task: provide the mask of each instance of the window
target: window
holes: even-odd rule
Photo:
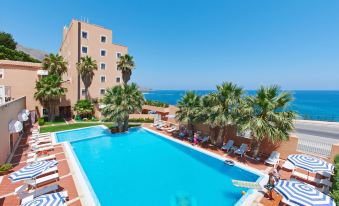
[[[4,69],[0,69],[0,79],[4,79]]]
[[[102,83],[105,82],[106,78],[105,76],[100,76],[100,80]]]
[[[101,56],[106,56],[106,50],[101,50],[101,53],[100,51]]]
[[[88,33],[86,31],[82,31],[81,36],[82,34],[82,38],[87,39],[88,37]]]
[[[120,58],[121,57],[121,53],[117,52],[116,54],[117,58]]]
[[[116,80],[117,83],[120,83],[120,77],[117,77]]]
[[[104,95],[105,93],[105,89],[100,89],[100,95]]]
[[[82,46],[81,50],[83,54],[87,54],[88,52],[88,47],[86,46]]]
[[[107,40],[106,36],[101,36],[101,41],[102,43],[106,43],[106,38]]]
[[[86,96],[86,92],[84,88],[81,89],[81,94],[82,96]]]
[[[100,69],[105,70],[106,66],[106,64],[105,63],[101,63],[100,65]]]

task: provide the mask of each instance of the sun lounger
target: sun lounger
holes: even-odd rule
[[[49,132],[45,133],[32,133],[32,134],[31,138],[44,137],[52,136],[51,135],[51,133]]]
[[[276,166],[279,162],[280,154],[279,152],[275,151],[273,151],[268,159],[266,159],[265,163]]]
[[[50,155],[42,157],[38,157],[36,156],[29,159],[28,158],[26,162],[29,163],[42,161],[55,159],[57,157],[53,154],[51,155]]]
[[[35,155],[39,152],[44,151],[49,151],[54,149],[54,146],[47,146],[49,147],[34,148],[32,148],[32,152],[28,153],[27,156],[30,157],[34,156]]]
[[[294,164],[287,160],[286,160],[282,166],[282,168],[283,168],[289,171],[294,171],[295,169],[295,168]]]
[[[49,186],[43,187],[45,188],[35,190],[30,192],[24,191],[26,190],[28,186],[25,184],[18,190],[16,189],[14,193],[21,199],[21,204],[24,204],[32,200],[36,197],[49,193],[54,191],[54,192],[58,190],[59,186],[60,185],[54,184]]]
[[[203,137],[200,142],[201,145],[206,144],[209,140],[209,136],[205,136],[207,137]]]
[[[168,129],[167,128],[167,132],[171,133],[172,132],[176,131],[178,129],[175,127],[176,126],[172,127]]]
[[[240,147],[239,149],[238,147],[238,149],[234,151],[234,153],[240,155],[242,158],[243,156],[247,151],[248,149],[248,145],[243,143]]]
[[[39,178],[27,180],[25,180],[25,183],[34,187],[38,187],[36,186],[46,184],[48,183],[59,179],[59,174],[57,173],[53,173],[53,174],[46,176],[41,177]]]
[[[229,150],[233,147],[234,141],[232,140],[228,140],[226,144],[222,146],[224,147],[220,148],[224,151],[229,152]]]
[[[31,147],[37,149],[45,147],[52,146],[52,143],[46,143],[44,144],[32,144]]]
[[[47,143],[51,143],[52,141],[53,140],[49,137],[47,138],[43,138],[34,140],[30,140],[28,143],[33,145],[37,145]]]
[[[312,176],[307,175],[296,171],[293,171],[292,173],[292,177],[293,176],[309,181],[313,182],[318,185],[322,185],[330,187],[332,187],[332,182],[330,180],[326,179],[322,179],[316,178]]]
[[[38,196],[35,196],[33,199],[31,196],[29,200],[27,196],[27,200],[25,197],[25,200],[22,200],[21,205],[27,204],[30,205],[36,205],[38,202],[39,204],[37,205],[53,205],[57,203],[50,202],[53,201],[54,201],[54,200],[50,198],[45,197],[42,199],[46,200],[45,199],[52,200],[50,201],[48,202],[46,202],[39,200],[35,202],[34,201],[34,200],[39,198],[41,196],[49,196],[57,193],[45,194],[47,193],[43,194],[42,194]],[[64,191],[60,192],[56,192],[59,193],[60,197],[64,199],[65,202],[67,198],[68,200],[68,193],[67,191]],[[32,202],[37,203],[35,204],[31,204]],[[67,204],[63,204],[61,205],[65,205]],[[49,191],[48,193],[50,193]],[[58,205],[60,205],[59,203]],[[43,204],[40,204],[41,203]]]

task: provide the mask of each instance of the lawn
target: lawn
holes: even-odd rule
[[[42,133],[49,132],[55,132],[67,130],[75,129],[92,126],[100,125],[104,125],[108,127],[111,127],[112,125],[112,123],[96,122],[88,122],[84,123],[76,123],[67,125],[67,124],[58,125],[50,126],[45,126],[40,128],[40,132]],[[139,125],[141,124],[131,124],[130,122],[129,127],[141,126]]]

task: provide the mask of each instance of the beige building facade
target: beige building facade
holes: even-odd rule
[[[93,78],[91,86],[89,88],[89,96],[93,99],[99,99],[103,97],[106,89],[122,83],[121,72],[117,70],[117,61],[121,55],[127,54],[128,50],[127,46],[116,45],[118,44],[112,44],[112,30],[107,29],[100,26],[77,20],[72,20],[69,27],[64,27],[63,36],[63,40],[59,52],[68,63],[68,71],[64,78],[64,80],[68,82],[64,84],[67,89],[67,95],[65,101],[63,101],[60,109],[62,113],[70,110],[70,105],[74,105],[79,99],[85,99],[85,92],[84,85],[77,71],[76,64],[80,61],[81,57],[89,56],[96,61],[98,68]]]
[[[90,56],[96,61],[98,68],[93,78],[91,86],[89,88],[89,94],[92,99],[99,99],[103,97],[106,89],[122,83],[121,72],[117,70],[117,61],[121,55],[127,54],[128,47],[115,44],[112,44],[112,31],[103,27],[76,20],[72,20],[69,27],[64,27],[63,34],[63,38],[59,52],[68,63],[68,68],[67,73],[63,77],[64,82],[62,86],[67,89],[66,96],[62,97],[60,105],[56,112],[60,117],[69,118],[72,114],[72,108],[77,101],[85,98],[85,92],[83,83],[77,71],[76,65],[80,60],[81,57]],[[37,110],[38,114],[44,114],[43,109],[40,103],[34,99],[35,87],[36,81],[47,73],[43,72],[41,63],[36,63],[4,60],[0,60],[0,105],[19,97],[26,96],[27,105],[27,109],[32,110]],[[99,116],[98,110],[96,113]]]
[[[0,60],[0,105],[12,100],[14,100],[20,97],[26,96],[27,106],[27,110],[35,110],[38,108],[38,112],[42,112],[42,108],[40,102],[34,99],[35,85],[36,81],[42,76],[41,64],[39,63],[24,62],[7,60]]]
[[[24,97],[19,97],[14,100],[5,103],[0,105],[0,165],[6,162],[14,148],[17,141],[20,135],[19,133],[13,133],[11,134],[9,130],[9,125],[10,121],[15,120],[17,119],[17,115],[21,110],[26,109],[26,98]]]

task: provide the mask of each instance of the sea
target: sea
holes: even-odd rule
[[[303,90],[298,90],[294,91],[289,91],[293,94],[294,100],[289,106],[289,108],[297,112],[299,119],[316,120],[323,121],[332,121],[339,122],[339,91],[326,91],[322,90],[317,91]],[[185,93],[185,90],[151,90],[153,91],[144,92],[144,95],[147,100],[156,100],[167,103],[172,105],[176,105],[177,103]],[[209,93],[213,92],[213,90],[196,90],[195,92],[199,95],[205,95]],[[249,90],[245,92],[249,95],[255,95],[255,90]]]

